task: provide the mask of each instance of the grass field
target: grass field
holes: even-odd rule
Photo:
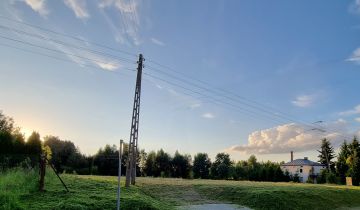
[[[173,209],[181,205],[211,203],[232,203],[246,206],[255,209],[348,209],[352,207],[360,207],[360,188],[343,186],[283,183],[236,181],[206,180],[191,180],[156,178],[137,178],[137,185],[129,189],[123,188],[121,197],[122,209]],[[60,209],[64,210],[73,209],[116,209],[116,197],[117,177],[92,176],[62,175],[71,192],[67,193],[55,175],[49,172],[46,177],[46,192],[36,192],[37,173],[33,171],[26,171],[15,170],[0,174],[0,209]]]

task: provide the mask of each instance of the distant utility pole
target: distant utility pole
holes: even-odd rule
[[[125,186],[129,188],[130,182],[133,186],[135,184],[136,172],[136,164],[138,148],[137,146],[138,144],[138,139],[139,119],[140,105],[141,85],[142,71],[144,58],[142,54],[140,54],[139,57],[137,71],[137,76],[136,83],[134,100],[133,109],[130,138],[129,145],[129,149],[126,170],[126,181]]]
[[[117,197],[117,210],[120,210],[120,184],[121,170],[122,156],[123,140],[120,140],[119,155],[118,173],[118,182]]]

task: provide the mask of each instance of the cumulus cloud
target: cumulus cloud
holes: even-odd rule
[[[45,16],[49,14],[49,11],[46,5],[46,0],[23,0],[27,5],[31,7],[34,11],[40,14],[41,16]]]
[[[64,0],[65,5],[69,7],[75,13],[76,17],[82,19],[86,19],[90,17],[89,13],[87,9],[86,2],[85,0]]]
[[[346,61],[353,62],[357,64],[360,64],[360,47],[355,50],[354,51],[351,56],[347,59],[346,60]]]
[[[319,128],[314,130],[313,127],[301,125],[294,123],[286,124],[263,130],[255,131],[248,136],[248,143],[244,145],[234,145],[226,150],[230,152],[235,151],[251,154],[275,154],[286,153],[290,151],[295,151],[299,152],[303,151],[314,150],[319,147],[320,141],[323,138],[328,138],[334,146],[338,146],[344,139],[344,134],[348,134],[347,128],[347,122],[343,120],[339,120],[325,125],[325,128]],[[321,130],[325,130],[328,132],[321,132]]]
[[[316,97],[316,95],[301,95],[297,97],[296,98],[296,99],[292,101],[292,104],[299,107],[308,107],[312,105],[315,101]]]
[[[140,20],[139,15],[139,5],[138,0],[101,0],[98,5],[99,8],[103,10],[102,14],[104,15],[106,21],[115,34],[115,40],[123,44],[126,40],[130,43],[134,45],[140,45],[141,41],[139,37]],[[117,21],[113,21],[109,14],[104,10],[107,8],[114,8],[118,11],[117,16],[118,14]]]
[[[215,115],[211,113],[204,113],[202,116],[202,117],[207,119],[211,119],[215,118]]]
[[[153,43],[160,46],[166,46],[164,45],[166,44],[161,41],[155,38],[151,38],[152,43]]]
[[[339,115],[343,116],[347,116],[351,115],[360,114],[360,104],[356,106],[352,109],[344,111],[339,113]]]

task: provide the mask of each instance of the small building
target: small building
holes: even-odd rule
[[[294,176],[296,173],[299,177],[300,181],[304,183],[308,181],[308,179],[314,180],[314,182],[316,182],[316,178],[320,175],[321,171],[325,169],[326,165],[316,162],[311,161],[306,157],[303,158],[305,159],[297,159],[293,160],[293,153],[291,150],[291,161],[280,165],[281,168],[284,173],[288,171],[290,175]]]

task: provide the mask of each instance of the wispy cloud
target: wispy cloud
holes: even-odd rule
[[[355,117],[355,121],[360,122],[360,117],[356,118]]]
[[[160,46],[165,46],[165,43],[155,38],[151,38],[152,43],[153,43]]]
[[[347,116],[351,115],[360,114],[360,104],[356,106],[352,109],[344,111],[339,113],[340,116]]]
[[[74,46],[79,46],[79,42],[74,42],[69,39],[68,42],[70,45],[68,46],[57,43],[53,41],[49,34],[45,33],[38,29],[34,28],[28,28],[27,30],[35,36],[27,36],[16,31],[12,31],[13,35],[20,37],[24,41],[36,44],[46,45],[47,49],[53,49],[54,51],[49,50],[47,52],[51,57],[53,53],[60,54],[66,58],[82,67],[88,65],[96,66],[104,70],[113,71],[122,67],[121,63],[117,60],[106,57],[81,48],[70,47],[72,43]],[[85,43],[86,48],[92,48],[91,43]],[[35,38],[40,36],[41,40]]]
[[[360,47],[355,50],[354,51],[351,56],[347,59],[346,60],[346,61],[353,62],[357,64],[360,64]]]
[[[310,127],[294,123],[282,125],[264,130],[255,131],[248,136],[248,143],[243,145],[234,145],[226,150],[233,153],[235,151],[250,154],[275,154],[286,153],[293,150],[298,152],[303,151],[314,150],[319,147],[321,138],[328,138],[336,148],[344,139],[344,135],[348,135],[347,126],[347,122],[343,120],[339,120],[325,125],[324,129],[329,131],[325,133],[311,129]]]
[[[139,5],[138,0],[103,0],[98,4],[99,8],[103,10],[103,14],[107,22],[115,33],[115,40],[121,43],[125,42],[125,40],[133,45],[140,45],[141,41],[139,37],[140,20],[138,11],[139,9]],[[120,13],[117,13],[118,17],[115,23],[109,14],[107,14],[105,10],[107,8],[115,8]]]
[[[192,109],[198,108],[201,107],[201,103],[193,103],[195,104],[191,104],[190,107]]]
[[[215,118],[215,115],[214,114],[207,112],[209,113],[204,113],[202,116],[202,117],[207,119],[211,119]]]
[[[360,14],[360,0],[354,0],[353,3],[352,2],[349,8],[349,11],[354,14]]]
[[[34,11],[38,13],[42,16],[44,17],[48,15],[49,13],[49,11],[46,5],[46,0],[23,0],[27,5],[31,7]]]
[[[105,70],[114,71],[119,68],[120,68],[120,64],[118,63],[112,63],[106,62],[106,60],[102,61],[99,61],[101,62],[95,61],[94,64],[95,64],[99,67]]]
[[[314,103],[316,99],[316,95],[301,95],[297,97],[296,98],[296,99],[292,101],[292,104],[299,107],[308,107],[312,105],[314,104],[312,103]]]
[[[90,15],[87,9],[86,2],[85,0],[64,0],[65,5],[69,7],[75,13],[76,17],[82,19],[86,19],[90,17]]]

